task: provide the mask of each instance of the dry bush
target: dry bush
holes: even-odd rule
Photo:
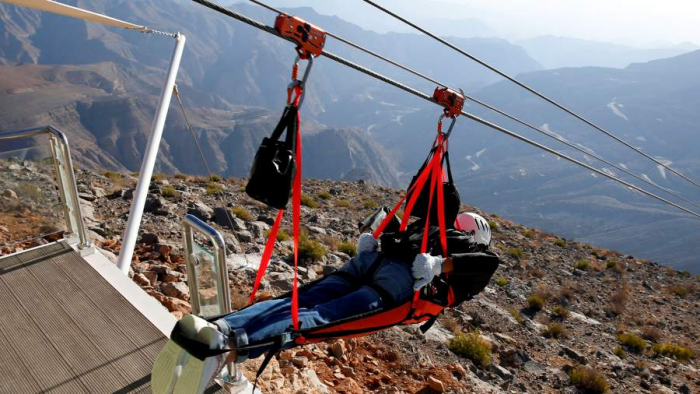
[[[625,311],[628,299],[628,295],[629,287],[626,282],[623,282],[612,295],[608,305],[608,312],[612,313],[613,315],[617,316],[621,315]]]
[[[660,342],[659,341],[663,336],[663,335],[662,331],[655,327],[651,326],[647,326],[642,329],[642,331],[641,336],[646,339],[656,343]]]
[[[351,257],[354,257],[357,253],[357,247],[355,243],[353,242],[342,241],[338,246],[338,251],[346,254]]]
[[[334,237],[330,235],[323,235],[320,237],[320,241],[324,244],[332,251],[338,251],[341,241],[337,238]]]
[[[690,359],[694,358],[694,353],[690,350],[684,347],[675,344],[668,343],[664,344],[656,344],[652,346],[652,351],[656,354],[667,356],[679,361],[684,362]]]
[[[693,286],[687,285],[675,285],[670,288],[670,292],[675,295],[679,297],[684,299],[694,292],[694,290]]]
[[[536,312],[542,310],[543,307],[545,303],[545,301],[540,295],[536,294],[532,294],[527,298],[527,302],[528,306],[531,310]]]
[[[460,333],[448,342],[448,348],[456,354],[471,360],[477,365],[483,367],[491,364],[492,356],[492,352],[491,345],[486,341],[480,337],[479,329],[468,333]]]
[[[524,319],[518,310],[514,308],[509,308],[508,311],[511,315],[517,322],[518,324],[523,325],[525,321]]]
[[[248,222],[252,221],[253,218],[251,213],[245,208],[241,206],[237,206],[232,208],[231,209],[232,214],[236,216],[238,218],[244,221]]]
[[[558,323],[548,323],[543,331],[542,330],[542,335],[547,338],[551,338],[558,339],[562,337],[566,337],[567,335],[566,329],[562,325]]]
[[[457,318],[450,314],[445,314],[440,317],[440,322],[443,327],[455,335],[459,333],[461,329],[461,325]]]
[[[582,390],[588,393],[604,393],[608,391],[610,387],[603,375],[597,371],[589,367],[584,367],[580,366],[572,369],[569,374],[572,384]]]
[[[533,266],[534,267],[529,267],[527,271],[530,276],[540,279],[544,278],[547,274],[543,270]]]
[[[635,353],[642,353],[646,349],[647,343],[645,340],[632,333],[621,333],[617,335],[618,341],[629,350]]]
[[[564,307],[560,305],[557,305],[552,308],[552,316],[563,320],[569,317],[570,313],[569,310]]]

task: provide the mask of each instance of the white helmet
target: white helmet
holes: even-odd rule
[[[481,245],[487,248],[489,247],[491,239],[491,229],[486,220],[480,215],[473,213],[460,213],[457,217],[455,223],[455,229],[472,234],[477,245]]]

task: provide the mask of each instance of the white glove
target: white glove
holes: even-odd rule
[[[365,252],[375,252],[378,247],[378,243],[371,233],[363,233],[360,237],[357,246],[357,253],[359,254]]]
[[[417,291],[432,281],[434,277],[441,274],[442,270],[442,265],[443,259],[439,256],[432,256],[426,253],[416,255],[412,267],[412,272],[415,279],[414,288]]]

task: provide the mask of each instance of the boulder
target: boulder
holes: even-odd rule
[[[148,212],[152,213],[161,210],[167,202],[160,196],[154,195],[149,195],[145,203],[144,208],[144,212]]]
[[[3,189],[2,196],[3,196],[9,199],[16,200],[18,199],[16,192],[10,189],[5,189],[4,191]]]
[[[190,303],[180,299],[171,297],[166,297],[162,302],[165,307],[171,312],[181,312],[185,314],[191,313],[191,307]]]
[[[203,221],[209,221],[213,218],[214,214],[214,210],[202,202],[197,200],[193,205],[193,206],[188,209],[187,213],[192,215]]]
[[[189,287],[183,282],[171,282],[167,283],[163,283],[161,286],[161,290],[163,294],[170,297],[174,297],[183,300],[189,300],[190,296]]]
[[[445,392],[446,391],[443,382],[432,376],[428,376],[427,383],[430,388],[435,391],[439,393]]]

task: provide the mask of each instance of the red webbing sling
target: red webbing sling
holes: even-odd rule
[[[302,153],[301,124],[299,112],[297,112],[296,127],[297,139],[297,144],[295,148],[295,158],[297,169],[293,180],[292,195],[293,236],[294,258],[294,274],[292,296],[292,319],[295,331],[299,329],[298,320],[298,252],[300,217],[301,193],[302,165]],[[279,210],[277,217],[269,235],[261,260],[251,294],[249,300],[250,305],[254,303],[256,293],[264,276],[273,251],[284,210]],[[293,89],[296,96],[293,103],[291,99],[292,93],[292,89],[288,90],[288,103],[292,103],[291,105],[298,106],[303,92],[302,86],[296,85]],[[296,74],[295,69],[292,74]]]

